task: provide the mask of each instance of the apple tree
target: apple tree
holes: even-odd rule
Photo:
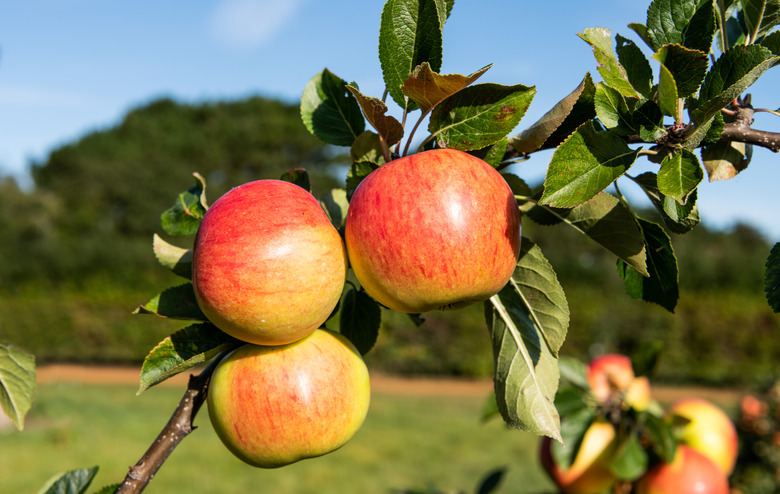
[[[441,74],[443,28],[455,3],[451,0],[386,0],[379,24],[379,63],[386,87],[383,95],[364,95],[358,85],[325,68],[304,87],[300,108],[304,126],[325,143],[348,150],[351,162],[344,186],[316,198],[332,229],[345,238],[351,266],[320,326],[341,333],[364,356],[380,336],[382,307],[403,311],[424,331],[424,312],[434,307],[455,308],[468,303],[482,303],[495,361],[493,410],[511,427],[547,437],[548,444],[584,444],[594,422],[619,439],[611,471],[630,483],[652,469],[651,461],[671,460],[677,447],[671,426],[657,409],[631,402],[626,408],[601,400],[594,406],[582,397],[593,393],[582,365],[558,358],[570,321],[566,296],[541,245],[524,236],[512,218],[560,228],[572,228],[611,253],[628,295],[673,312],[679,296],[677,263],[668,233],[685,234],[698,225],[697,189],[706,181],[724,180],[746,172],[753,153],[780,150],[780,133],[752,128],[754,112],[775,110],[754,107],[747,89],[780,61],[780,3],[776,0],[652,0],[645,21],[629,24],[629,37],[601,28],[586,29],[577,35],[592,48],[596,63],[538,122],[520,124],[536,93],[534,85],[485,83],[491,66],[464,68],[464,74]],[[138,308],[135,313],[190,321],[152,349],[142,365],[139,392],[203,364],[160,437],[122,482],[107,489],[123,492],[140,492],[179,442],[192,430],[192,420],[206,399],[210,377],[228,354],[252,339],[225,329],[224,317],[198,295],[197,249],[154,236],[152,251],[161,264],[183,278],[180,284],[165,289]],[[20,427],[31,400],[34,379],[29,357],[3,346],[0,363],[0,403]],[[195,236],[210,212],[205,180],[196,173],[194,182],[161,217],[162,231],[168,236]],[[478,282],[470,274],[488,270],[479,264],[506,245],[512,262],[506,274],[492,276],[495,285],[466,296],[460,289]],[[533,187],[511,166],[547,148],[553,151],[543,184]],[[780,243],[768,254],[765,284],[767,299],[774,311],[780,311]],[[656,209],[660,222],[645,218],[620,189],[625,182],[638,185]],[[437,296],[455,286],[455,292],[427,304],[403,293],[418,287],[422,279],[435,281],[423,291]],[[305,170],[295,169],[280,178],[309,192],[309,179]],[[225,228],[224,244],[245,241],[223,224],[213,224],[214,232]],[[490,179],[474,178],[473,160],[489,168]],[[307,251],[307,246],[273,238],[291,252]],[[509,204],[499,197],[498,206],[480,210],[498,194],[508,194]],[[638,161],[650,162],[652,171],[632,173]],[[414,245],[426,236],[435,239],[442,247]],[[73,473],[88,486],[91,470]],[[424,278],[407,277],[413,259],[415,268]],[[562,377],[580,391],[558,387]],[[396,173],[379,188],[376,177]],[[463,248],[443,261],[453,244]],[[319,303],[316,296],[306,295],[305,304]],[[438,221],[445,217],[464,219],[461,223]],[[639,432],[648,431],[653,450]],[[629,391],[620,387],[621,405]],[[496,176],[501,186],[488,190]],[[237,207],[251,212],[252,203]]]

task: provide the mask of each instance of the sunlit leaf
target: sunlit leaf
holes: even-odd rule
[[[353,343],[362,356],[367,354],[373,347],[377,339],[381,323],[381,306],[363,290],[350,289],[346,293],[342,302],[339,323],[339,331]]]
[[[599,65],[597,69],[606,84],[612,87],[618,91],[624,96],[637,98],[641,95],[633,87],[630,82],[626,70],[620,63],[612,45],[611,30],[604,28],[590,28],[577,35],[593,47],[593,51]]]
[[[660,193],[658,186],[657,175],[651,172],[646,172],[634,178],[634,180],[643,190],[661,215],[665,225],[672,233],[683,234],[689,232],[700,222],[697,205],[696,206],[697,190],[693,191],[684,205],[680,204],[672,198],[667,197]]]
[[[400,107],[409,110],[415,109],[415,104],[405,98],[401,87],[415,68],[426,61],[434,72],[439,72],[442,64],[442,31],[450,8],[444,0],[386,0],[381,17],[379,43],[379,58],[385,85],[391,96]]]
[[[197,173],[193,173],[196,183],[185,192],[179,194],[173,206],[161,214],[161,224],[164,231],[170,235],[193,235],[197,232],[200,222],[208,207],[206,199],[206,184],[204,179]]]
[[[0,413],[5,413],[11,420],[17,429],[21,431],[24,427],[24,419],[31,407],[37,388],[35,364],[35,356],[17,348],[0,344]]]
[[[671,74],[676,86],[676,90],[678,97],[685,98],[695,93],[700,86],[704,78],[708,68],[708,61],[707,54],[697,50],[693,50],[680,45],[670,44],[672,45],[665,45],[654,54],[653,58],[662,64]]]
[[[611,131],[617,134],[626,136],[639,133],[634,127],[632,113],[624,96],[618,91],[610,86],[600,83],[596,87],[595,103],[596,113],[601,123]]]
[[[209,323],[197,323],[189,326],[173,333],[162,341],[148,354],[143,363],[138,394],[149,388],[211,359],[220,353],[236,347],[244,343],[228,335]]]
[[[768,49],[759,45],[752,45],[746,46],[740,45],[730,49],[719,57],[707,74],[701,87],[698,105],[691,113],[692,120],[698,124],[708,121],[713,117],[757,80],[762,74],[780,60],[780,57],[776,56]]]
[[[754,42],[770,32],[776,26],[780,23],[780,0],[740,0],[744,22],[750,34],[750,41]]]
[[[653,80],[653,74],[651,65],[639,47],[632,41],[618,34],[616,37],[616,51],[620,65],[624,68],[629,82],[634,89],[648,99],[651,95]]]
[[[681,204],[685,204],[689,196],[696,188],[702,180],[704,173],[696,155],[685,149],[680,152],[665,158],[662,163],[657,176],[659,190],[661,194],[674,199]]]
[[[529,106],[536,92],[535,88],[522,85],[506,86],[495,84],[479,84],[464,89],[437,105],[431,114],[429,125],[429,131],[436,139],[440,147],[457,149],[467,151],[484,148],[493,144],[507,136],[518,124]]]
[[[350,156],[353,163],[362,162],[371,163],[377,166],[380,166],[385,163],[380,140],[377,133],[370,131],[363,131],[355,140],[350,149]]]
[[[771,250],[768,258],[766,262],[765,277],[765,292],[767,300],[770,306],[775,313],[780,313],[780,243],[776,243]]]
[[[357,100],[367,121],[375,128],[378,134],[384,141],[388,147],[398,143],[404,135],[404,130],[400,122],[392,116],[386,115],[388,108],[380,99],[363,95],[355,87],[348,85],[347,88]]]
[[[337,230],[341,230],[345,226],[345,222],[348,206],[347,194],[345,189],[333,189],[323,194],[319,200],[320,204],[333,225]]]
[[[659,225],[640,218],[639,223],[642,230],[647,248],[647,265],[649,276],[644,276],[622,261],[618,261],[618,271],[625,284],[626,292],[631,297],[660,305],[670,312],[674,312],[679,295],[677,262],[669,236],[665,232]]]
[[[543,194],[539,202],[555,207],[573,207],[586,201],[603,190],[629,169],[636,159],[638,151],[632,149],[618,136],[610,132],[597,130],[592,122],[586,122],[573,135],[557,148],[548,167]]]
[[[347,82],[325,69],[310,80],[304,89],[301,101],[301,114],[302,120],[309,132],[324,142],[339,146],[350,146],[353,142],[365,129],[365,122],[359,106],[356,100],[346,88]]]
[[[560,419],[553,400],[558,384],[557,354],[564,339],[568,324],[569,312],[564,293],[551,267],[537,246],[527,239],[522,239],[523,250],[516,270],[509,284],[485,304],[486,317],[492,338],[495,363],[494,385],[498,407],[505,422],[512,427],[547,435],[560,441]]]
[[[542,146],[544,147],[556,147],[567,138],[578,128],[584,123],[596,117],[594,103],[596,87],[589,72],[583,80],[584,83],[582,91],[572,109],[560,125],[549,137]]]
[[[703,165],[707,171],[710,182],[732,179],[739,173],[747,168],[752,158],[753,150],[753,145],[735,141],[720,141],[704,147],[702,153]]]
[[[659,82],[657,88],[658,98],[658,104],[663,114],[677,118],[679,95],[676,82],[673,75],[665,65],[661,64],[659,67]]]
[[[672,44],[685,44],[685,38],[684,33],[690,21],[696,12],[696,3],[689,0],[653,0],[648,8],[647,15],[647,36],[654,51],[660,49],[663,45]]]
[[[171,244],[164,240],[158,235],[154,233],[153,240],[153,251],[156,258],[161,265],[172,270],[176,274],[184,278],[191,279],[192,272],[192,253],[191,249],[185,249]]]
[[[427,113],[440,102],[472,84],[493,65],[489,65],[468,76],[457,74],[440,75],[433,71],[427,61],[413,70],[402,86],[402,92],[418,105],[423,113]]]

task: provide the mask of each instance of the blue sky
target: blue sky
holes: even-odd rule
[[[127,110],[163,95],[190,102],[218,99],[234,99],[256,94],[297,102],[308,79],[326,67],[346,80],[356,81],[366,95],[381,96],[383,85],[376,51],[382,0],[171,0],[167,1],[67,0],[24,0],[0,5],[0,174],[13,174],[24,182],[30,160],[44,160],[49,151],[86,133],[116,124]],[[488,64],[495,64],[479,82],[536,85],[538,93],[520,127],[530,124],[578,84],[588,70],[598,79],[590,47],[575,35],[588,27],[604,27],[638,41],[626,24],[645,21],[647,2],[636,0],[611,0],[530,2],[501,0],[458,0],[445,28],[443,73],[471,73]],[[700,186],[699,204],[704,221],[711,226],[728,227],[739,219],[755,224],[773,241],[780,241],[780,195],[775,184],[780,183],[780,156],[757,148],[750,168],[735,179]],[[774,68],[751,89],[756,105],[776,109],[780,104],[772,89],[780,86],[780,68]],[[549,154],[541,154],[514,170],[531,182],[542,179]],[[778,131],[780,118],[760,113],[756,127]],[[641,160],[635,167],[649,169]]]

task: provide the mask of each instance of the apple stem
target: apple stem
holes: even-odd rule
[[[190,375],[187,389],[168,422],[154,441],[138,462],[130,468],[124,480],[115,491],[116,494],[139,493],[143,491],[179,443],[196,428],[193,424],[194,418],[205,401],[207,396],[208,384],[216,366],[228,352],[225,352],[212,360],[206,368],[198,375]]]

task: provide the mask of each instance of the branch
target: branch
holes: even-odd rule
[[[190,376],[186,392],[166,425],[149,448],[135,466],[131,467],[123,482],[116,490],[116,494],[139,493],[143,491],[169,456],[182,440],[194,430],[193,420],[206,399],[209,380],[217,364],[221,359],[221,355],[213,360],[200,374]]]
[[[753,117],[755,110],[748,107],[741,107],[735,110],[736,118],[734,122],[727,123],[721,135],[722,140],[734,141],[752,144],[769,149],[774,152],[780,151],[780,133],[759,130],[751,128]]]

